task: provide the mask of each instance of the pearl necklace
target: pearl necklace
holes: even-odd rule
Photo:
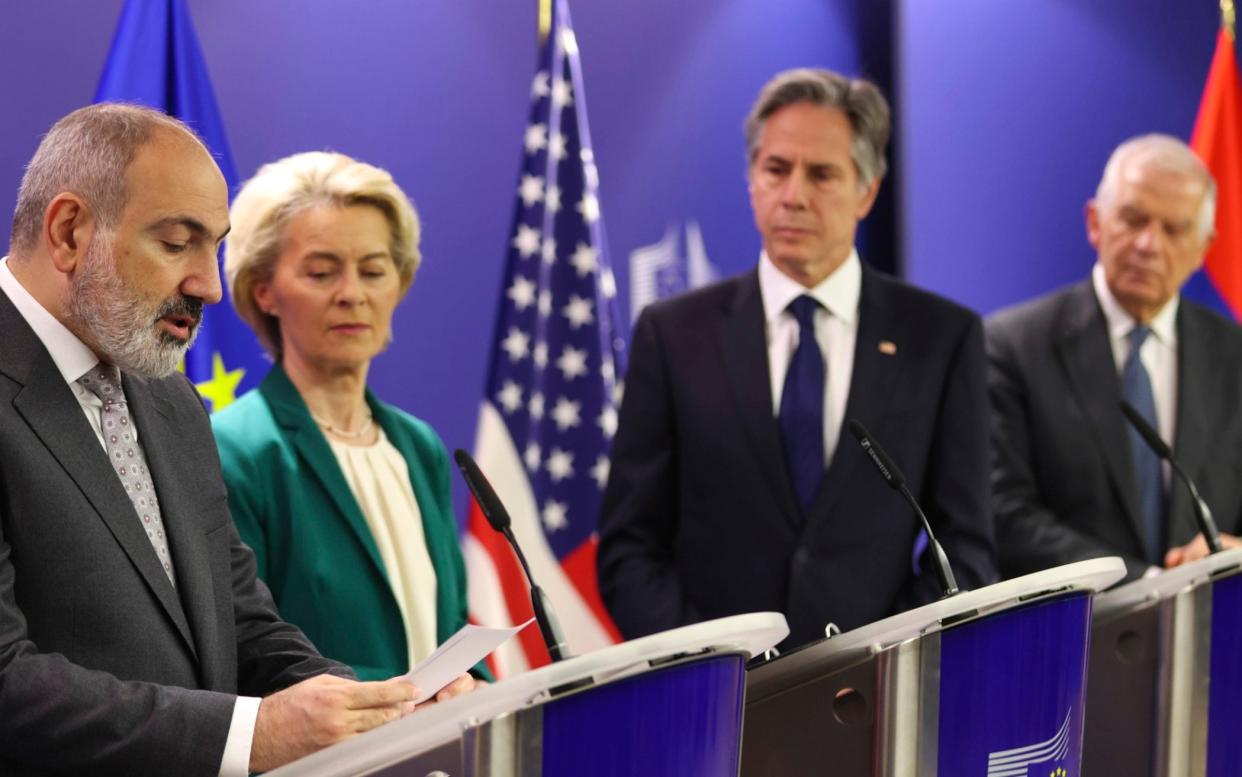
[[[336,435],[345,439],[357,439],[368,433],[371,429],[372,425],[372,416],[369,412],[361,427],[355,431],[349,431],[337,428],[317,416],[312,412],[310,414],[313,420],[325,431]]]

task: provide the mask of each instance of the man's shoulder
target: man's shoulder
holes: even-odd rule
[[[669,298],[652,303],[643,309],[642,315],[654,320],[674,322],[695,319],[728,310],[738,299],[740,294],[753,293],[758,295],[759,289],[755,271],[752,269],[745,272]]]
[[[906,315],[913,314],[937,319],[941,321],[954,320],[965,322],[971,322],[980,318],[976,312],[953,300],[880,271],[871,269],[864,274],[864,295],[870,294],[882,297],[886,307]]]
[[[1193,326],[1198,327],[1201,333],[1229,348],[1242,348],[1242,326],[1237,322],[1198,302],[1182,298],[1179,303],[1181,312],[1187,322]]]
[[[1060,328],[1082,318],[1085,313],[1094,312],[1086,307],[1095,304],[1089,281],[1071,284],[1019,303],[1001,309],[987,316],[984,321],[986,335],[991,339],[1002,338],[1045,339]]]

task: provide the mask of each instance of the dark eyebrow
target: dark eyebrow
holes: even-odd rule
[[[158,220],[147,228],[152,231],[171,226],[180,226],[186,228],[198,237],[203,238],[211,237],[210,232],[204,224],[196,219],[186,216],[171,216]],[[215,242],[222,241],[231,230],[231,223],[218,237],[214,238]]]

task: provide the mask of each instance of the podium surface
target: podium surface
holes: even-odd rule
[[[749,671],[743,755],[743,775],[897,775],[1026,774],[1025,768],[1077,764],[1082,737],[1086,651],[1091,618],[1091,595],[1124,577],[1124,564],[1117,558],[1101,558],[1063,566],[957,595],[818,642]]]
[[[454,775],[575,774],[590,762],[592,774],[712,775],[737,773],[746,659],[775,645],[789,633],[782,614],[753,613],[701,623],[626,642],[506,679],[425,709],[268,773],[272,777],[344,777],[348,775],[426,775],[440,769]]]
[[[1092,634],[1084,774],[1126,774],[1141,777],[1232,777],[1242,772],[1242,630],[1242,549],[1231,549],[1125,585],[1097,597]]]

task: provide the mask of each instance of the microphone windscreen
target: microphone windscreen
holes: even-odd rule
[[[461,449],[455,449],[454,458],[468,487],[488,522],[498,532],[505,532],[509,526],[509,517],[490,484],[470,455]]]

